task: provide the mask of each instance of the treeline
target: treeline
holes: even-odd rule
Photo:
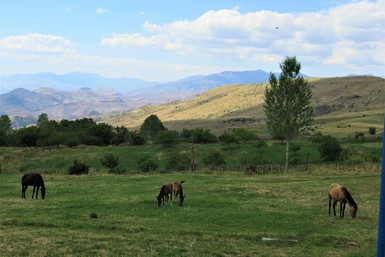
[[[130,131],[126,128],[122,126],[115,127],[105,123],[98,123],[90,118],[71,120],[64,119],[59,121],[49,119],[47,115],[43,113],[39,117],[36,125],[15,129],[12,128],[12,124],[10,118],[6,115],[0,116],[0,146],[15,146],[40,147],[62,145],[70,147],[81,145],[93,145],[97,146],[116,145],[127,143],[133,145],[142,145],[148,143],[160,144],[164,146],[171,146],[182,142],[207,143],[215,143],[219,141],[229,143],[237,143],[247,141],[259,140],[254,131],[243,128],[234,129],[233,131],[224,133],[218,137],[212,133],[209,129],[184,129],[180,132],[169,130],[165,127],[156,115],[150,115],[143,123],[138,131]]]

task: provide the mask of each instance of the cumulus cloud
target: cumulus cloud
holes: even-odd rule
[[[260,11],[242,14],[238,8],[227,10],[209,11],[194,20],[182,20],[164,24],[156,24],[149,22],[143,23],[144,33],[124,34],[115,34],[110,37],[102,39],[101,44],[105,46],[122,47],[149,47],[171,51],[181,54],[188,55],[221,56],[253,61],[262,60],[275,62],[283,56],[288,55],[300,56],[304,59],[316,59],[316,62],[327,64],[346,64],[372,58],[384,65],[384,56],[385,50],[383,42],[385,31],[384,25],[385,9],[385,0],[377,1],[357,1],[319,12],[295,13],[281,13],[270,11]]]
[[[58,53],[73,52],[72,46],[72,42],[60,36],[46,34],[30,33],[29,34],[17,36],[10,36],[0,39],[0,49],[2,48],[7,50],[18,51],[32,52],[41,53]]]

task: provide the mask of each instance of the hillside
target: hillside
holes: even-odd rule
[[[100,120],[116,126],[125,126],[136,130],[150,114],[156,114],[167,128],[178,130],[185,128],[208,128],[219,131],[236,126],[247,126],[260,129],[265,129],[264,115],[262,107],[264,91],[267,83],[254,84],[228,85],[218,87],[203,93],[192,99],[155,106],[148,106],[122,115],[110,116],[105,116]],[[368,126],[377,127],[379,132],[383,125],[383,115],[385,99],[385,80],[377,77],[362,76],[354,77],[324,78],[315,78],[307,79],[313,88],[313,97],[312,102],[315,110],[317,126],[322,131],[327,132],[331,129],[340,129],[334,133],[352,133],[356,131],[367,131]]]

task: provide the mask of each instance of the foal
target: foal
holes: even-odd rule
[[[341,219],[344,217],[345,207],[347,202],[349,206],[349,211],[352,217],[352,219],[355,219],[357,213],[358,207],[356,203],[347,189],[339,184],[334,183],[329,186],[329,194],[328,192],[329,200],[329,215],[330,217],[331,207],[331,201],[333,198],[333,211],[336,216],[336,212],[335,207],[338,201],[340,202],[340,217]]]
[[[40,187],[41,189],[41,195],[43,200],[45,197],[45,192],[46,190],[43,179],[41,175],[36,173],[28,173],[23,176],[21,181],[22,183],[22,198],[25,198],[25,193],[29,185],[32,186],[33,186],[33,190],[32,197],[33,198],[35,194],[35,188],[36,190],[36,199],[38,199],[38,192]]]
[[[182,206],[185,196],[184,194],[183,196],[183,192],[182,183],[186,182],[184,181],[176,181],[176,183],[175,181],[173,185],[174,201],[175,201],[179,194],[180,199],[179,200],[179,206]]]
[[[174,184],[165,184],[167,185],[163,185],[158,196],[157,195],[158,206],[159,208],[162,204],[165,205],[165,202],[168,202],[170,196],[172,202],[173,185]]]

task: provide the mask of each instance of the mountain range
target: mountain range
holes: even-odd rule
[[[47,113],[50,118],[62,119],[67,118],[71,119],[108,114],[115,114],[130,111],[148,105],[155,105],[177,100],[186,100],[210,89],[223,85],[258,83],[266,82],[271,74],[261,70],[254,71],[230,71],[202,76],[194,76],[167,83],[153,83],[131,78],[112,79],[93,74],[75,72],[63,75],[50,73],[22,74],[0,77],[0,92],[6,92],[0,95],[0,115],[5,114],[12,117],[37,117],[42,113]],[[17,88],[7,92],[11,88]]]

